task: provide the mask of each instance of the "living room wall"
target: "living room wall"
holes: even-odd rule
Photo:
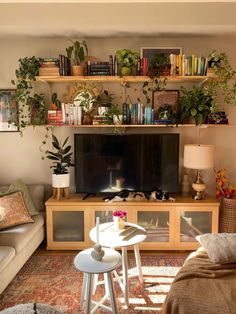
[[[39,147],[44,137],[45,130],[44,127],[27,127],[22,137],[19,133],[11,132],[0,132],[0,142],[1,146],[0,161],[0,184],[7,184],[17,178],[21,178],[27,183],[51,183],[51,175],[50,162],[47,160],[42,160]],[[135,37],[129,38],[86,38],[89,49],[89,55],[98,57],[102,59],[107,59],[110,54],[115,54],[116,50],[123,48],[128,48],[139,51],[141,47],[182,47],[185,54],[206,55],[213,49],[226,52],[232,62],[233,65],[236,69],[236,59],[235,36],[188,36],[183,37],[174,37],[146,38]],[[171,128],[168,132],[180,132],[180,182],[184,172],[188,172],[192,180],[194,177],[194,172],[182,168],[183,146],[186,143],[195,143],[199,137],[199,143],[215,145],[215,165],[217,169],[225,167],[228,171],[232,179],[232,183],[236,181],[236,147],[234,138],[236,127],[231,125],[198,129],[194,127],[178,128]],[[4,38],[0,39],[1,46],[0,53],[0,88],[12,88],[11,81],[14,77],[14,72],[18,65],[18,59],[25,56],[32,56],[32,55],[44,57],[51,56],[56,56],[61,53],[65,55],[65,49],[70,43],[69,38],[21,38]],[[73,146],[73,134],[80,131],[76,128],[58,127],[55,130],[55,134],[64,138],[70,135],[70,141]],[[209,170],[202,173],[207,184],[207,189],[208,193],[214,196],[214,172]],[[224,110],[228,113],[230,124],[236,124],[236,107],[222,105]],[[120,98],[124,97],[123,96],[121,87],[107,84],[104,88],[120,93]],[[55,88],[60,96],[65,92],[67,86],[58,84]],[[73,192],[74,180],[74,169],[71,168],[71,189]],[[165,128],[161,129],[147,130],[144,132],[166,132]],[[47,86],[43,85],[39,88],[47,92]],[[131,99],[137,96],[130,89]],[[169,85],[168,89],[176,89],[176,86]],[[141,132],[137,128],[131,132]]]

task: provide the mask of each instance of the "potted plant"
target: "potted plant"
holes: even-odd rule
[[[95,95],[91,94],[93,93],[86,89],[84,89],[84,90],[78,93],[77,95],[74,99],[74,101],[78,101],[80,106],[82,107],[82,124],[89,125],[93,124],[92,123],[92,114],[95,108],[94,104],[96,99]]]
[[[86,43],[84,39],[82,42],[76,41],[72,41],[72,45],[67,48],[66,47],[67,55],[67,56],[71,62],[72,68],[72,75],[77,76],[82,76],[84,72],[84,68],[83,63],[85,59],[85,58],[88,54],[88,48]]]
[[[149,73],[151,77],[156,76],[166,76],[170,75],[170,69],[171,67],[170,60],[169,56],[161,53],[162,54],[155,54],[151,60],[150,62],[149,69]]]
[[[46,153],[46,158],[53,161],[53,165],[49,168],[53,168],[52,181],[52,186],[56,188],[60,188],[69,187],[70,177],[68,168],[74,165],[71,160],[72,154],[71,149],[71,145],[67,145],[67,144],[69,137],[68,137],[62,142],[54,135],[52,133],[52,143],[53,149],[56,151],[49,151],[49,149]]]
[[[193,86],[193,89],[189,90],[183,87],[181,87],[181,95],[179,99],[179,121],[180,123],[184,123],[187,121],[192,118],[195,122],[196,126],[197,125],[205,123],[209,113],[215,111],[213,99],[211,94],[206,93],[201,87]]]
[[[31,95],[32,85],[32,81],[35,81],[37,76],[39,72],[40,64],[40,58],[34,56],[30,57],[19,58],[19,67],[15,71],[16,79],[11,81],[16,88],[16,92],[14,97],[14,101],[18,103],[19,121],[20,121],[19,126],[20,132],[22,133],[23,128],[30,123],[34,125],[41,125],[47,123],[47,111],[45,98],[44,94],[37,94]]]
[[[208,63],[207,76],[214,76],[218,78],[215,80],[211,80],[204,88],[210,90],[214,98],[215,99],[219,92],[219,89],[222,94],[225,104],[236,105],[236,86],[235,84],[236,72],[231,65],[228,57],[225,53],[221,52],[216,52],[218,51],[214,50],[208,55]]]
[[[122,124],[122,112],[120,108],[116,105],[112,104],[109,108],[108,106],[106,113],[105,113],[107,124]]]
[[[116,56],[117,62],[121,69],[120,69],[122,77],[123,76],[128,76],[132,74],[133,67],[137,65],[139,61],[140,58],[138,53],[128,49],[121,49],[123,50],[119,50],[116,52]]]

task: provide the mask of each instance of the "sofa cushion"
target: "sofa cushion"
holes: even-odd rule
[[[27,185],[28,189],[34,205],[37,211],[37,212],[44,211],[45,207],[45,194],[44,196],[45,190],[44,191],[45,187],[43,184],[29,184],[31,185]]]
[[[0,246],[0,274],[3,270],[4,271],[5,268],[11,261],[15,256],[15,251],[13,247],[5,246]]]
[[[1,187],[0,192],[0,196],[1,196],[13,193],[17,191],[21,191],[23,195],[24,201],[27,209],[30,215],[34,215],[38,214],[38,212],[35,207],[34,202],[33,204],[32,198],[29,192],[29,190],[25,183],[21,180],[19,179],[11,183],[11,185],[7,187]]]
[[[29,214],[25,206],[24,200],[23,199],[22,192],[19,192],[19,191],[14,193],[0,197],[0,207],[4,207],[4,216],[2,220],[1,218],[0,225],[0,230],[2,230],[10,227],[27,223],[33,223],[34,221]]]
[[[14,247],[17,253],[19,253],[24,247],[32,238],[44,224],[44,218],[42,214],[40,214],[34,216],[35,223],[33,224],[26,224],[14,227],[1,231],[0,232],[0,245],[4,246],[5,245]]]
[[[200,235],[196,237],[198,241],[207,252],[208,255],[210,260],[214,263],[223,264],[236,262],[236,233],[208,233],[206,234]]]

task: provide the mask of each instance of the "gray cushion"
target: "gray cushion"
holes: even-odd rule
[[[206,234],[200,235],[196,237],[198,241],[207,252],[210,260],[215,263],[222,264],[231,263],[236,262],[236,233],[208,233]]]
[[[0,246],[0,274],[3,270],[4,272],[5,267],[8,266],[8,265],[15,256],[15,252],[14,248],[6,246]]]
[[[10,229],[2,230],[0,233],[0,246],[13,246],[18,254],[32,238],[44,224],[44,218],[42,214],[38,214],[40,215],[35,215],[34,218],[35,222],[32,224],[26,224],[14,227],[8,228]]]

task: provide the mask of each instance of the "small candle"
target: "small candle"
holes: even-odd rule
[[[96,244],[98,247],[99,243],[99,228],[100,218],[98,217],[96,217],[96,240],[97,240]]]

